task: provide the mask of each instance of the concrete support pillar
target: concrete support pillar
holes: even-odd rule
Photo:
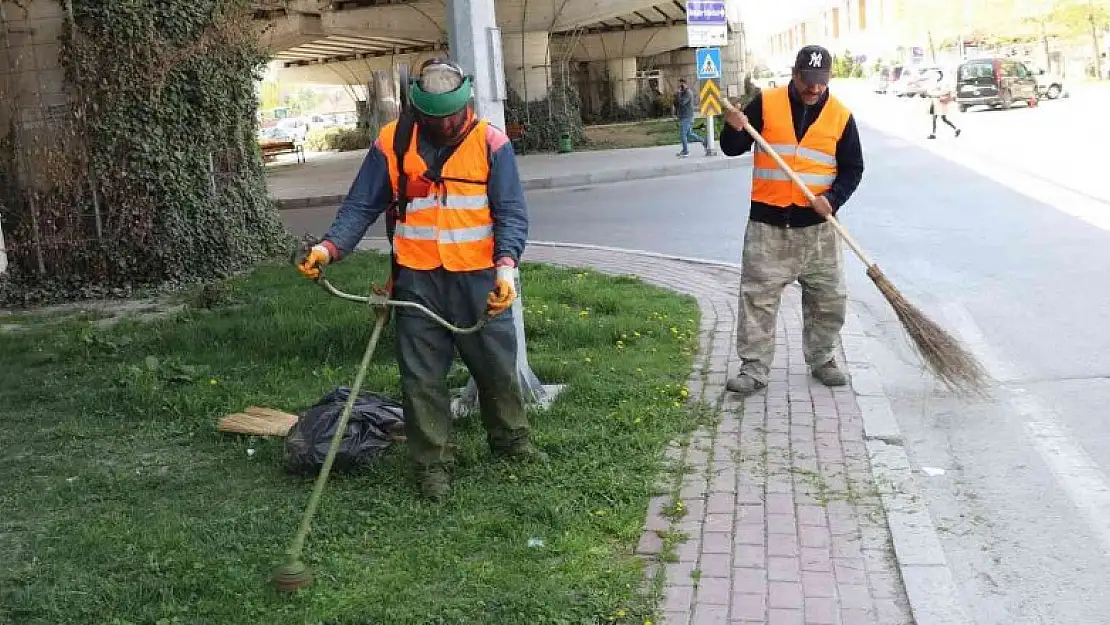
[[[505,72],[508,85],[523,99],[527,101],[543,100],[547,97],[550,84],[548,54],[549,35],[544,30],[520,33],[502,33],[502,42]]]
[[[449,34],[449,46],[452,58],[474,77],[475,102],[478,114],[499,127],[505,127],[505,120],[503,103],[505,96],[500,32],[497,26],[493,0],[453,0],[447,3]]]
[[[387,121],[396,118],[399,113],[399,101],[396,91],[397,84],[392,71],[374,70],[370,79],[373,84],[373,91],[377,100],[380,118],[379,122],[383,124]]]
[[[0,277],[7,271],[8,261],[4,239],[2,223],[0,223]]]
[[[633,102],[637,94],[637,86],[636,73],[637,65],[635,57],[627,57],[623,58],[606,60],[606,69],[612,86],[615,105],[626,106]]]

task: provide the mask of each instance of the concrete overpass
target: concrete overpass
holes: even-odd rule
[[[494,25],[501,41],[498,51],[487,51],[504,76],[504,82],[525,100],[543,100],[551,84],[562,77],[552,75],[553,68],[569,63],[593,75],[605,75],[613,84],[617,102],[627,104],[635,95],[637,88],[637,62],[686,47],[686,1],[680,0],[484,0],[495,11]],[[452,0],[350,0],[320,3],[314,0],[259,4],[256,17],[264,27],[263,42],[277,59],[280,79],[298,83],[337,84],[365,84],[375,70],[389,72],[399,65],[415,65],[432,56],[446,53],[450,40]],[[689,51],[686,65],[693,68],[693,52]]]

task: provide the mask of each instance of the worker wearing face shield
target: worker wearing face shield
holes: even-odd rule
[[[407,88],[409,104],[398,119],[384,126],[366,157],[332,225],[298,269],[308,277],[317,277],[320,266],[337,261],[353,251],[369,226],[385,213],[393,249],[393,272],[389,288],[394,299],[418,302],[459,327],[472,325],[489,312],[496,315],[476,334],[454,335],[418,311],[395,308],[397,353],[401,373],[407,444],[423,495],[440,501],[450,493],[452,419],[447,377],[456,347],[477,385],[481,415],[492,456],[511,460],[542,461],[547,457],[533,446],[515,361],[517,349],[511,305],[516,296],[515,272],[526,244],[529,217],[512,146],[504,132],[477,116],[472,106],[472,80],[450,59],[434,59],[424,63]]]

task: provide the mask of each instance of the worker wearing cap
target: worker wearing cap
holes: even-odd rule
[[[396,312],[396,346],[401,376],[407,443],[423,494],[439,501],[450,492],[452,418],[447,377],[456,345],[478,388],[481,415],[493,456],[516,460],[543,460],[547,457],[532,445],[516,365],[517,341],[510,307],[515,298],[515,271],[525,247],[529,221],[513,150],[505,133],[476,116],[471,103],[472,83],[456,63],[436,58],[424,64],[408,88],[412,110],[383,127],[362,165],[329,231],[298,268],[308,277],[317,277],[321,266],[338,260],[353,251],[369,226],[389,209],[396,274],[391,286],[393,298],[420,303],[459,327],[473,325],[488,311],[496,315],[476,334],[455,335],[418,311],[400,307]],[[411,141],[394,141],[407,128]]]
[[[803,305],[803,352],[812,375],[828,387],[847,384],[847,378],[834,359],[845,317],[846,299],[840,244],[833,226],[824,219],[842,209],[861,181],[864,165],[857,127],[851,112],[828,91],[833,56],[821,46],[806,46],[798,52],[789,85],[763,91],[741,112],[729,112],[720,140],[721,150],[730,157],[743,154],[753,147],[753,138],[743,129],[745,121],[758,131],[817,197],[812,205],[769,155],[756,146],[753,164],[751,206],[743,247],[736,350],[742,362],[739,375],[726,383],[729,390],[747,395],[766,387],[774,355],[776,318],[783,288],[797,280],[801,285]]]

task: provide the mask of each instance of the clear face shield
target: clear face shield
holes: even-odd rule
[[[455,144],[463,138],[471,122],[472,114],[469,104],[472,92],[472,82],[455,63],[444,60],[436,59],[423,64],[418,78],[410,86],[410,99],[414,106],[416,119],[421,131],[433,144],[441,146]]]

